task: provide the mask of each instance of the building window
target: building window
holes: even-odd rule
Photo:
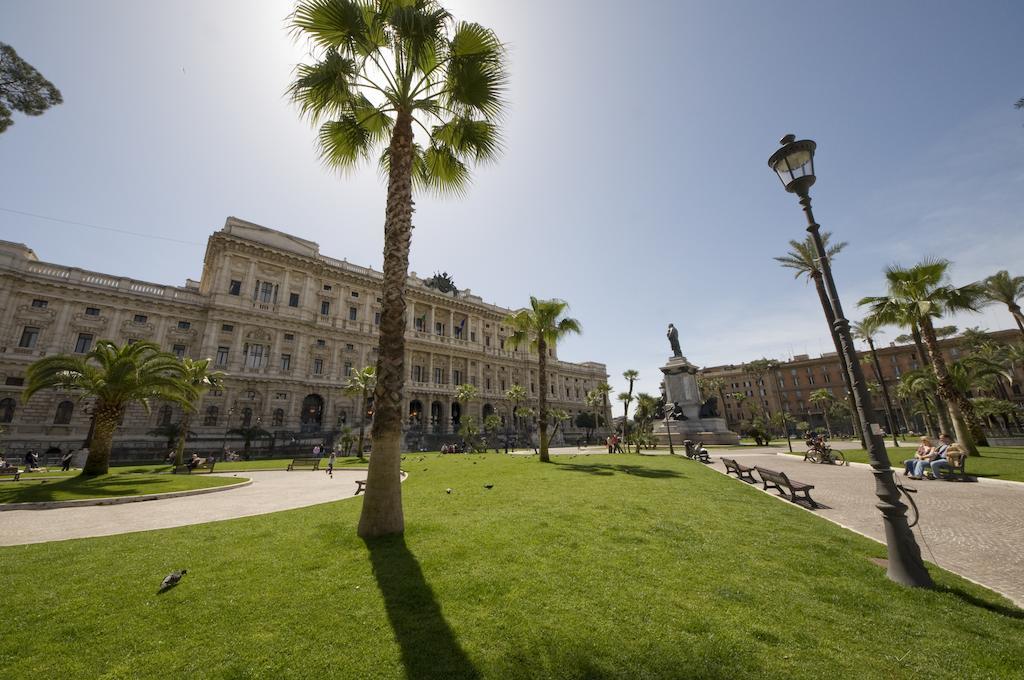
[[[251,408],[247,407],[242,410],[242,427],[247,428],[251,426],[252,422],[252,415],[253,413]]]
[[[486,390],[491,390],[491,379],[492,378],[488,377],[485,380]]]
[[[412,380],[416,382],[422,382],[422,367],[418,365],[414,365],[412,368]]]
[[[277,286],[270,282],[258,282],[258,298],[260,303],[276,303],[277,293]]]
[[[241,280],[231,280],[229,286],[229,295],[239,296],[241,288]]]
[[[352,344],[346,344],[345,348],[346,350],[347,351],[354,351],[354,345]]]
[[[325,347],[327,342],[323,339],[317,339],[315,344],[319,347]]]
[[[265,357],[269,355],[269,352],[265,352],[266,348],[262,345],[256,344],[254,345],[245,345],[245,366],[252,368],[261,368],[265,366]]]
[[[374,324],[378,326],[380,325],[381,317],[381,313],[378,311],[374,313]]]
[[[330,312],[330,301],[321,301],[321,308],[320,313],[324,316],[328,316]]]
[[[299,293],[290,293],[289,298],[289,307],[299,307]]]
[[[332,285],[326,284],[323,285],[323,290],[326,291],[331,291],[332,289]]]
[[[462,375],[460,370],[453,370],[453,384],[458,385],[462,384]]]
[[[216,356],[216,365],[221,366],[225,366],[228,364],[229,348],[222,346],[218,348]]]
[[[0,401],[0,423],[12,423],[16,405],[14,399],[6,398]]]
[[[222,332],[229,333],[233,332],[233,325],[229,324],[222,324],[221,328]]]
[[[37,344],[40,332],[40,329],[35,327],[24,327],[19,343],[19,347],[33,349]]]
[[[203,424],[206,426],[216,426],[217,424],[219,414],[219,410],[217,406],[209,406],[206,410]]]
[[[349,317],[348,317],[350,321],[356,321],[358,314],[358,307],[350,307],[349,312]]]
[[[167,426],[171,424],[172,416],[172,409],[168,404],[160,408],[157,415],[157,426]]]
[[[414,320],[414,329],[419,332],[424,332],[425,328],[425,317],[416,317]]]
[[[435,367],[434,370],[434,384],[442,384],[442,376],[443,372],[441,367]]]
[[[290,371],[290,361],[291,357],[290,354],[282,354],[281,359],[280,366],[282,371]]]
[[[30,305],[34,308],[46,309],[48,305],[48,301],[40,299],[34,299]]]
[[[80,333],[77,339],[74,352],[80,354],[86,353],[90,350],[93,340],[93,334]]]
[[[284,340],[287,341],[293,341],[294,339],[294,334],[290,333],[286,333],[285,335],[284,333]]]
[[[85,315],[90,316],[99,316],[100,312],[99,308],[91,307],[86,307],[85,311]]]
[[[490,347],[491,345],[491,337],[492,336],[489,335],[485,336],[485,346]]]
[[[343,375],[346,377],[351,376],[352,372],[353,366],[351,362],[344,362]]]
[[[319,358],[315,358],[313,364],[313,373],[316,375],[323,375],[323,359]]]
[[[178,329],[186,330],[191,328],[191,322],[187,321],[178,321],[177,326]]]
[[[53,423],[56,425],[65,425],[70,424],[74,409],[74,404],[70,401],[62,401],[57,407]]]
[[[283,426],[284,416],[284,410],[279,408],[274,410],[272,418],[272,422],[273,426],[278,427]]]
[[[5,378],[5,385],[12,386],[24,386],[24,377],[9,376]]]
[[[476,342],[476,335],[475,331],[470,331],[470,341],[472,342]]]
[[[356,291],[352,291],[351,293],[351,297],[354,298],[359,298],[359,293]]]
[[[186,346],[182,344],[175,344],[172,348],[172,352],[179,360],[185,358]]]
[[[445,328],[443,323],[439,322],[435,322],[435,334],[439,336],[444,336],[444,332]]]
[[[133,318],[133,323],[138,324],[145,324],[148,320],[148,316],[140,314],[136,314]]]
[[[278,400],[287,400],[288,398],[288,393],[284,392],[279,392],[275,393],[275,399]]]

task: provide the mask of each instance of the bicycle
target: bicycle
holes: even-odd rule
[[[844,466],[848,464],[843,453],[840,451],[833,450],[828,444],[808,443],[809,448],[805,453],[803,460],[821,464],[827,463]]]

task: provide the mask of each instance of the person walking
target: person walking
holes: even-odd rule
[[[62,466],[60,471],[69,471],[75,450],[70,448],[69,450],[61,459]]]
[[[333,469],[335,464],[336,456],[336,452],[332,450],[328,458],[327,474],[331,478],[333,478]]]
[[[322,451],[321,446],[318,444],[314,446],[313,451],[313,457],[317,459],[320,459],[322,455]]]

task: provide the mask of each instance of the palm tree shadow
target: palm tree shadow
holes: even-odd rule
[[[1024,609],[1019,608],[1012,604],[1008,605],[985,599],[976,596],[959,587],[939,585],[935,588],[940,592],[946,592],[951,594],[962,600],[967,604],[984,609],[1008,618],[1019,620],[1024,620]]]
[[[629,464],[577,463],[566,463],[558,460],[556,470],[580,472],[598,476],[611,476],[618,472],[645,478],[685,478],[685,475],[675,470],[654,468]]]
[[[460,645],[444,617],[440,607],[415,557],[409,550],[402,535],[365,540],[369,551],[374,575],[384,600],[388,618],[400,647],[402,661],[408,678],[478,678],[479,674]]]

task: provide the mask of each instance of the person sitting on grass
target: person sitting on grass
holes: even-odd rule
[[[927,437],[921,437],[920,441],[920,445],[917,449],[913,458],[904,461],[904,476],[909,476],[913,478],[919,478],[918,463],[931,459],[933,448],[931,440]]]

